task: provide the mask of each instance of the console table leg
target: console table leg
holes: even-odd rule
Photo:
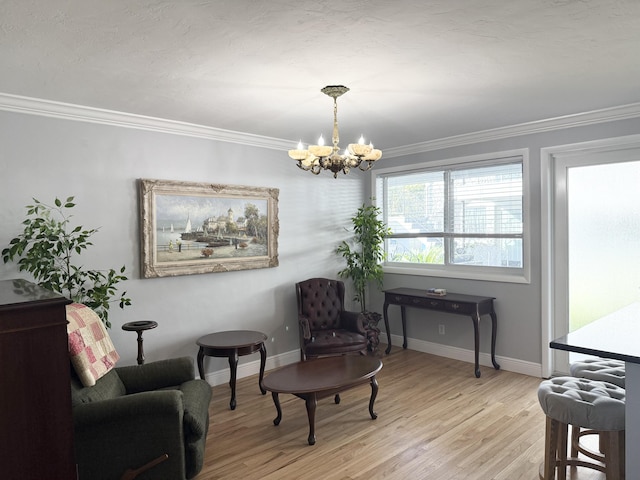
[[[479,315],[476,314],[471,316],[474,328],[475,352],[475,374],[476,378],[480,378],[481,374],[479,366]]]
[[[401,305],[401,318],[402,322],[403,338],[404,339],[403,344],[403,349],[407,349],[407,344],[406,323],[406,314],[405,307]]]
[[[278,426],[281,421],[282,417],[282,412],[279,400],[279,394],[276,392],[272,392],[272,398],[277,411],[277,416],[273,421],[274,425]]]
[[[202,347],[200,347],[197,356],[197,362],[199,374],[200,378],[204,380],[205,379],[204,372],[203,363],[204,355],[204,351]]]
[[[369,405],[369,412],[372,419],[377,419],[377,414],[373,409],[374,403],[377,396],[378,390],[378,384],[375,376],[374,375],[371,379],[371,395]]]
[[[490,314],[492,321],[492,328],[491,351],[491,357],[492,363],[495,369],[498,370],[500,369],[500,365],[497,362],[495,358],[495,349],[497,333],[497,317],[495,311],[491,311]]]
[[[306,407],[308,416],[309,428],[309,432],[308,441],[309,445],[314,445],[316,441],[315,432],[315,414],[317,403],[317,397],[316,393],[309,393],[305,398]]]
[[[230,403],[230,409],[235,411],[236,405],[236,378],[237,374],[238,354],[237,349],[233,354],[229,355],[229,362],[231,374],[230,377],[231,398]]]
[[[389,304],[385,302],[383,308],[383,315],[387,337],[387,345],[388,345],[385,351],[386,355],[390,353],[392,347],[391,336],[388,317],[388,308]]]
[[[266,362],[266,348],[264,343],[263,342],[260,346],[260,361],[259,386],[262,394],[265,395],[266,391],[263,386],[263,381]]]

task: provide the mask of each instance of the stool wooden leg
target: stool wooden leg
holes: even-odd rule
[[[542,480],[567,480],[567,467],[585,467],[604,472],[607,480],[625,480],[625,431],[599,432],[601,443],[606,454],[602,462],[593,463],[577,458],[577,453],[585,453],[581,450],[574,455],[574,443],[579,441],[581,431],[579,427],[572,426],[571,438],[572,442],[571,449],[571,456],[567,458],[568,425],[546,416],[545,443],[545,449],[543,469],[540,476]],[[599,433],[589,429],[588,434]]]
[[[544,476],[542,480],[553,480],[555,477],[556,459],[558,444],[558,436],[559,422],[550,417],[546,417],[545,444],[544,464],[543,471]]]
[[[600,437],[605,446],[605,457],[606,479],[619,479],[623,480],[625,477],[625,431],[614,431],[612,432],[600,432]]]
[[[560,480],[566,480],[567,460],[567,451],[568,429],[568,425],[560,422],[558,422],[558,430],[557,453],[556,465],[557,467],[557,478]]]
[[[580,434],[581,428],[578,426],[573,425],[572,428],[571,446],[570,457],[577,457],[578,455],[578,447],[580,438]]]
[[[619,450],[620,467],[620,476],[621,480],[625,480],[626,476],[625,474],[626,470],[626,433],[624,430],[617,432],[617,442]]]

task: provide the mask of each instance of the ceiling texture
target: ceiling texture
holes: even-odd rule
[[[363,135],[379,149],[391,148],[480,131],[640,102],[640,0],[107,0],[0,0],[0,93],[110,110],[292,141],[315,142],[321,132],[330,139],[334,101],[319,91],[326,85],[344,84],[352,90],[338,99],[341,147]]]

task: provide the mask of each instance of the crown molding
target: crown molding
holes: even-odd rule
[[[621,120],[631,119],[640,117],[640,102],[631,104],[607,108],[524,123],[437,139],[399,147],[384,149],[385,158],[391,158],[460,146],[520,136],[541,133],[555,130],[592,125]]]
[[[155,132],[195,137],[276,150],[288,150],[292,141],[165,119],[90,107],[22,96],[0,93],[0,110],[85,122],[145,130]],[[546,119],[442,138],[384,150],[384,158],[390,158],[422,153],[436,150],[484,142],[563,129],[597,124],[640,117],[640,103],[635,103]]]
[[[0,110],[26,114],[44,116],[68,120],[93,123],[172,134],[195,137],[264,148],[280,150],[287,150],[292,145],[293,141],[228,130],[171,120],[78,105],[15,95],[0,93]]]

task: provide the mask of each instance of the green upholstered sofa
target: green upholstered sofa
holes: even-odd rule
[[[211,397],[211,388],[205,380],[195,379],[193,359],[185,357],[132,366],[114,368],[97,381],[94,386],[84,387],[76,375],[73,368],[71,381],[75,452],[80,480],[120,480],[126,471],[137,470],[166,454],[168,458],[129,478],[169,480],[189,479],[195,477],[202,467],[209,422],[208,410]]]

